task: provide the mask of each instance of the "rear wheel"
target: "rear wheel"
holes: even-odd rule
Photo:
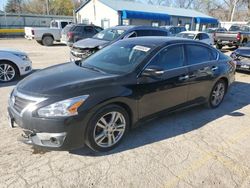
[[[17,68],[13,63],[7,61],[4,61],[0,62],[0,82],[8,82],[13,81],[19,76],[19,72]]]
[[[226,93],[227,88],[226,83],[224,80],[219,80],[214,86],[212,90],[209,98],[208,105],[211,108],[216,108],[220,105],[223,100]]]
[[[217,49],[221,50],[223,46],[222,45],[217,43],[216,46]]]
[[[46,46],[52,46],[53,44],[54,39],[53,38],[52,36],[44,36],[42,40],[42,44]]]
[[[127,112],[122,107],[115,105],[109,105],[99,110],[91,119],[88,124],[86,136],[86,143],[92,150],[102,152],[108,151],[112,149],[118,145],[127,132],[129,127],[129,117]]]

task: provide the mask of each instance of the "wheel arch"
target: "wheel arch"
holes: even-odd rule
[[[44,33],[42,37],[42,41],[44,37],[49,36],[53,38],[53,40],[55,40],[53,34],[49,33]]]
[[[5,62],[7,62],[14,66],[16,68],[18,76],[20,76],[20,70],[17,64],[16,64],[12,61],[8,59],[0,59],[0,63]]]

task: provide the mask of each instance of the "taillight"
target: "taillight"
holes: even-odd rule
[[[32,35],[36,34],[35,33],[34,30],[31,30]]]
[[[241,33],[237,33],[236,39],[239,41],[241,40]]]
[[[67,37],[70,38],[68,39],[73,38],[73,33],[72,32],[68,32],[67,35]]]

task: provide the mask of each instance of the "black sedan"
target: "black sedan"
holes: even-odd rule
[[[248,43],[244,46],[239,48],[232,53],[231,56],[236,62],[237,64],[236,70],[237,68],[237,70],[250,71],[250,42]]]
[[[101,50],[87,59],[77,63],[67,63],[51,67],[35,73],[21,81],[12,92],[10,96],[8,111],[11,126],[19,125],[25,132],[25,142],[52,149],[67,150],[80,147],[85,144],[95,151],[107,151],[118,145],[129,130],[137,125],[136,122],[160,113],[173,111],[184,107],[202,104],[206,104],[213,109],[219,106],[235,77],[235,65],[229,58],[210,46],[200,42],[182,39],[162,37],[139,37],[120,41]]]

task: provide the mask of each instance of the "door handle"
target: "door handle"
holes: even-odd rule
[[[218,70],[218,66],[214,66],[210,69],[213,71],[214,71]]]
[[[179,81],[184,81],[188,79],[189,79],[189,75],[187,75],[179,77]]]

